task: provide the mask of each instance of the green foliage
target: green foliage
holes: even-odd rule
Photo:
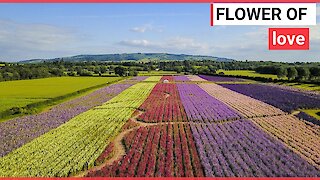
[[[126,69],[121,66],[118,66],[114,69],[115,73],[116,74],[120,76],[124,76],[125,74]]]
[[[288,71],[287,73],[287,69],[281,66],[276,68],[276,73],[278,78],[282,78],[287,77]]]
[[[288,73],[287,76],[289,80],[294,80],[298,75],[298,73],[295,67],[289,67],[287,70]]]
[[[310,72],[308,68],[304,67],[297,67],[298,76],[297,77],[298,80],[307,80],[309,78],[310,74]]]

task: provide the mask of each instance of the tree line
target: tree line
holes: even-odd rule
[[[278,78],[288,78],[288,80],[307,81],[307,80],[312,81],[316,81],[320,79],[320,66],[260,66],[255,69],[256,72],[263,74],[272,74],[277,75]]]
[[[319,82],[320,67],[320,63],[302,63],[300,62],[292,63],[262,61],[240,61],[224,62],[208,60],[194,61],[187,60],[183,61],[148,61],[144,62],[138,61],[108,62],[93,61],[87,62],[71,62],[61,60],[57,61],[31,64],[11,63],[0,63],[0,81],[4,81],[30,79],[63,76],[137,76],[139,71],[152,71],[156,70],[171,71],[176,71],[177,73],[192,74],[203,74],[216,75],[216,71],[221,69],[224,70],[253,70],[262,74],[274,74],[281,78],[287,77],[290,81]]]

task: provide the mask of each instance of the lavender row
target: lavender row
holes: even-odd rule
[[[320,126],[320,120],[316,119],[316,118],[311,116],[304,112],[300,112],[296,115],[295,116],[299,118],[307,121]]]
[[[306,161],[279,142],[255,126],[251,121],[245,120],[236,121],[222,124],[216,124],[200,125],[192,124],[191,127],[199,154],[201,162],[205,170],[205,176],[228,177],[320,177],[320,172]]]
[[[225,87],[229,89],[237,92],[251,97],[259,100],[279,108],[284,111],[288,112],[292,112],[293,110],[302,109],[316,108],[320,108],[320,96],[317,96],[299,92],[293,91],[271,86],[259,84],[222,84],[221,86]]]
[[[129,79],[125,80],[126,81],[142,81],[148,78],[148,76],[137,76],[133,77]]]
[[[174,80],[177,81],[190,81],[190,79],[186,76],[174,76]]]
[[[242,117],[226,105],[220,101],[211,96],[201,88],[195,84],[177,84],[181,100],[185,109],[188,119],[192,121],[198,121],[203,122],[210,121],[208,122],[215,121],[227,120],[234,119],[238,119]]]
[[[4,156],[14,150],[49,131],[57,127],[83,112],[84,112],[94,107],[102,104],[114,97],[124,90],[131,86],[131,84],[114,84],[107,87],[97,90],[92,93],[63,103],[53,107],[48,111],[38,114],[34,115],[30,115],[9,120],[0,124],[0,157]]]
[[[219,82],[240,82],[245,81],[244,79],[236,78],[229,77],[213,76],[204,75],[200,75],[198,76],[208,81]]]

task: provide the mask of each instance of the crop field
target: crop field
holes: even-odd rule
[[[0,112],[7,110],[13,107],[22,107],[27,105],[33,103],[46,100],[78,91],[87,88],[95,86],[102,84],[106,84],[108,82],[112,82],[121,79],[120,77],[107,77],[103,78],[99,77],[52,77],[54,78],[49,78],[29,80],[11,81],[4,82],[0,82]]]
[[[252,77],[262,77],[267,78],[278,79],[277,75],[268,74],[264,74],[256,73],[255,71],[247,70],[218,70],[217,73],[223,72],[226,75],[238,76],[237,75]]]
[[[320,121],[309,114],[320,109],[320,95],[258,83],[244,84],[242,79],[191,75],[177,75],[149,76],[145,75],[131,78],[102,88],[77,98],[67,101],[39,114],[23,116],[0,123],[0,158],[0,177],[320,177]]]

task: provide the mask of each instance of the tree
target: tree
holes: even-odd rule
[[[279,66],[281,67],[277,67],[276,70],[277,77],[280,78],[286,77],[288,73],[286,68]]]
[[[115,73],[116,74],[120,76],[123,76],[125,73],[125,68],[122,67],[122,66],[118,66],[114,69]]]
[[[176,68],[175,66],[175,70],[177,73],[181,73],[183,69],[182,68],[181,66],[177,66]]]
[[[310,72],[308,68],[303,67],[299,67],[297,68],[298,76],[298,80],[304,80],[309,78],[310,74]]]
[[[4,81],[2,74],[0,72],[0,81]]]
[[[13,73],[8,72],[6,72],[4,73],[3,74],[4,81],[5,79],[6,81],[9,80],[13,80]]]
[[[54,68],[49,71],[52,75],[56,76],[60,76],[60,77],[64,75],[64,71],[62,69],[56,68]]]
[[[295,67],[289,67],[287,70],[287,76],[289,80],[294,80],[298,75],[298,73]]]
[[[20,74],[16,71],[15,71],[11,74],[13,74],[12,77],[13,80],[19,80],[20,78]]]
[[[107,69],[107,67],[105,66],[101,66],[100,69],[101,74],[102,73],[106,73]]]
[[[311,67],[310,70],[310,78],[319,78],[320,76],[320,67]]]

